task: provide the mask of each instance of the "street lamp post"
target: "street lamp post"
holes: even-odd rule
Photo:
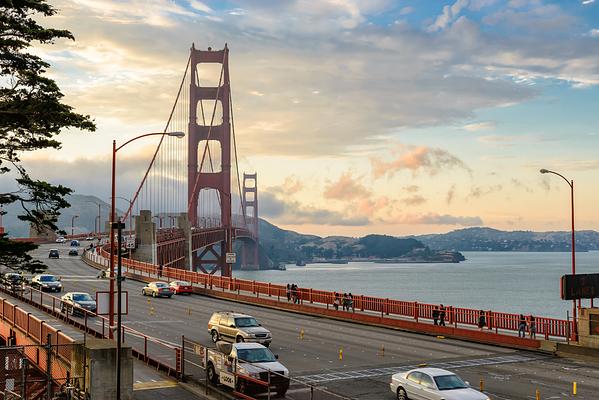
[[[74,220],[80,216],[77,215],[73,215],[72,217],[71,236],[74,236]]]
[[[112,157],[111,190],[111,214],[110,237],[110,258],[109,303],[109,337],[113,339],[114,315],[114,260],[115,252],[114,233],[114,229],[120,227],[121,222],[117,221],[115,205],[116,195],[116,184],[115,180],[116,168],[116,155],[118,151],[128,144],[138,139],[150,136],[166,135],[181,138],[185,136],[185,132],[157,132],[144,134],[133,138],[118,147],[116,145],[116,140],[113,140]],[[120,326],[121,306],[121,267],[120,257],[121,236],[119,231],[119,267],[117,272],[118,292],[118,317]],[[118,335],[117,346],[117,367],[120,368],[120,347],[121,327],[118,325],[117,337]],[[120,371],[117,371],[117,400],[120,400]]]
[[[101,221],[101,203],[93,201],[89,201],[88,199],[87,203],[89,203],[96,204],[98,207],[98,214],[95,218],[95,222],[94,233],[98,234],[98,238],[99,237],[101,226],[100,227]]]
[[[572,275],[576,275],[576,267],[575,244],[575,228],[574,205],[574,180],[569,180],[559,173],[554,171],[545,169],[541,169],[540,172],[542,174],[546,174],[548,173],[556,175],[560,177],[568,184],[570,188],[571,206],[571,248],[572,252],[571,257],[571,261]],[[574,337],[577,338],[577,312],[576,301],[574,298],[573,303],[573,329]],[[581,306],[579,298],[579,307]]]

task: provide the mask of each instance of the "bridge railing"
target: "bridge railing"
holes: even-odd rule
[[[287,303],[287,288],[283,285],[213,275],[165,267],[161,271],[161,278],[184,280],[211,289],[216,288],[240,293],[245,292],[257,296],[276,297],[278,301]],[[356,310],[380,314],[382,316],[406,318],[418,321],[422,319],[432,321],[434,309],[441,311],[439,304],[432,304],[362,295],[353,295],[353,303],[352,312]],[[507,331],[518,332],[520,323],[520,314],[500,312],[489,310],[482,310],[482,316],[484,320],[484,329],[498,333]],[[535,316],[536,333],[546,338],[552,337],[559,338],[571,338],[573,334],[572,322],[567,320]],[[444,323],[455,327],[462,326],[478,326],[481,316],[481,310],[461,307],[445,306]],[[302,305],[306,302],[310,304],[323,306],[328,309],[334,306],[336,298],[343,302],[342,292],[329,291],[309,288],[298,288],[297,295]],[[158,274],[158,266],[151,264],[123,258],[123,263],[128,271],[150,276]],[[530,316],[526,316],[526,332],[530,333],[531,321]],[[97,258],[101,259],[108,258],[108,254],[103,248]]]

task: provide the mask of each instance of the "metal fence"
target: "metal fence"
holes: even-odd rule
[[[66,399],[84,399],[85,385],[85,376],[84,359],[78,361],[82,364],[72,370],[74,360],[65,360],[61,354],[68,352],[72,354],[75,347],[81,347],[81,344],[52,344],[52,337],[48,335],[48,344],[40,345],[27,345],[0,347],[0,392],[3,399],[51,400]],[[71,374],[73,370],[82,371],[83,375]],[[57,379],[56,374],[57,370],[65,377]]]

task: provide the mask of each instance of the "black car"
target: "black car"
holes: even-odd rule
[[[24,283],[27,283],[25,279],[21,274],[17,273],[6,273],[2,275],[1,280],[3,284],[7,287],[14,289],[22,287]]]
[[[56,249],[51,249],[49,253],[49,258],[51,259],[53,258],[58,259],[60,258],[59,251]]]
[[[70,248],[68,255],[71,256],[78,256],[79,254],[77,249],[76,248],[72,248],[71,250]]]

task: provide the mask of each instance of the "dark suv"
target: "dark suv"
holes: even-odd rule
[[[56,249],[51,249],[49,252],[49,257],[50,259],[54,258],[58,259],[60,258],[59,253],[60,252]]]

